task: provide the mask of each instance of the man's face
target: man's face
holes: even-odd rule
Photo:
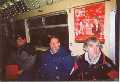
[[[20,37],[18,37],[17,40],[17,47],[21,47],[22,46],[26,43],[26,39],[24,39]]]
[[[100,53],[99,43],[97,42],[88,42],[87,48],[88,54],[90,59],[93,59],[97,57]]]
[[[50,47],[53,53],[57,53],[60,48],[60,43],[58,39],[56,38],[52,38],[49,45],[50,45]]]

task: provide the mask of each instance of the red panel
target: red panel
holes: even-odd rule
[[[83,42],[89,37],[96,36],[100,41],[100,42],[104,43],[105,39],[104,38],[104,18],[105,10],[105,6],[104,2],[99,2],[101,3],[96,3],[84,6],[85,7],[75,8],[74,12],[75,32],[75,41],[79,42]]]
[[[19,70],[18,65],[7,65],[5,69],[6,69],[6,79],[16,79],[18,76],[18,72]]]

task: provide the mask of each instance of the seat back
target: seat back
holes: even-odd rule
[[[7,65],[5,68],[5,72],[6,80],[16,80],[18,77],[19,68],[18,65],[14,64],[10,64],[12,65]]]

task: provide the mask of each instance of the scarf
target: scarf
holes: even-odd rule
[[[98,62],[101,55],[101,53],[97,56],[95,56],[97,57],[91,60],[89,57],[88,52],[85,52],[85,61],[86,61],[91,65],[92,64],[96,64]]]

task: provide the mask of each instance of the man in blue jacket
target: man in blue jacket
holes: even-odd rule
[[[49,49],[43,54],[42,55],[41,60],[40,71],[39,71],[41,81],[42,80],[53,80],[51,81],[56,80],[67,80],[67,79],[69,76],[71,70],[73,66],[73,59],[71,55],[70,51],[69,51],[60,45],[60,43],[59,38],[58,38],[54,36],[52,37],[51,37],[49,45],[50,45],[50,49]]]

